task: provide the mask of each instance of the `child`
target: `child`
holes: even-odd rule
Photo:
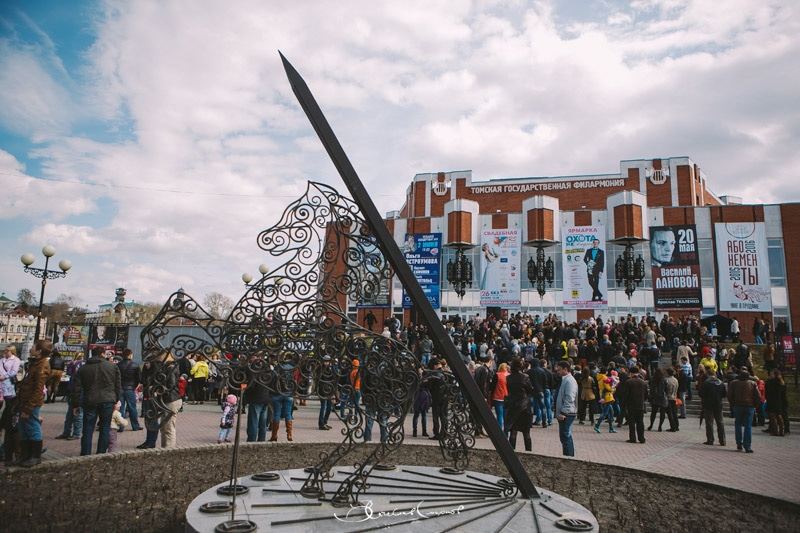
[[[230,436],[236,411],[237,398],[234,394],[229,394],[226,399],[226,402],[223,407],[223,414],[220,423],[220,431],[218,437],[218,443],[226,442],[231,443]]]
[[[181,403],[181,407],[179,408],[179,412],[183,412],[183,405],[185,401],[186,396],[186,392],[188,381],[187,382],[188,375],[184,374],[180,376],[178,383],[178,390],[180,395]]]
[[[128,426],[129,422],[123,418],[120,412],[121,402],[117,401],[114,408],[110,425],[109,440],[107,451],[109,453],[115,452],[116,450],[118,432],[121,426],[124,428]]]
[[[17,419],[19,411],[17,397],[15,396],[6,399],[6,405],[5,409],[0,417],[0,428],[4,433],[5,439],[3,445],[4,460],[6,466],[10,466],[13,460],[20,458],[21,451],[20,444],[19,431],[17,425]]]

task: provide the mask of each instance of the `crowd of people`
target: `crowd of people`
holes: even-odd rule
[[[734,420],[737,449],[752,453],[751,438],[752,427],[769,425],[763,430],[777,436],[789,434],[788,404],[785,384],[775,356],[775,348],[761,321],[756,321],[767,344],[763,351],[766,380],[754,375],[752,356],[748,347],[737,335],[738,344],[727,346],[717,341],[695,316],[671,317],[665,314],[660,321],[648,313],[639,319],[629,315],[622,321],[607,320],[597,317],[569,324],[551,314],[544,317],[519,312],[507,319],[475,316],[465,321],[457,318],[442,323],[496,415],[498,423],[514,447],[517,433],[522,432],[526,450],[531,450],[530,425],[548,427],[557,416],[565,456],[574,454],[569,427],[573,416],[582,426],[588,420],[595,432],[602,433],[603,422],[607,423],[609,433],[616,433],[620,427],[629,426],[628,443],[646,443],[645,416],[649,410],[648,431],[661,431],[676,432],[680,430],[680,420],[686,418],[686,402],[691,400],[693,392],[700,396],[708,444],[713,444],[715,427],[719,444],[726,445],[722,419],[723,399],[727,399]],[[426,326],[410,324],[401,329],[396,319],[389,318],[383,328],[416,350],[420,359],[431,357],[431,348],[424,343],[431,336]],[[562,395],[564,378],[569,374],[577,384],[575,408],[571,408],[572,386]],[[425,435],[424,412],[416,408],[414,419],[421,418]],[[570,407],[564,412],[563,407],[565,399]]]
[[[752,427],[759,427],[775,436],[790,435],[786,386],[768,333],[761,332],[768,343],[763,352],[765,376],[755,376],[751,352],[745,343],[723,345],[713,339],[695,316],[664,317],[659,321],[648,313],[638,320],[630,315],[619,321],[597,317],[570,324],[555,317],[517,313],[503,320],[490,315],[442,321],[512,448],[521,434],[525,451],[532,451],[531,427],[557,425],[564,455],[575,455],[571,424],[591,424],[595,433],[612,432],[629,425],[628,443],[646,443],[646,430],[677,432],[694,393],[700,397],[708,445],[727,445],[723,419],[724,399],[734,419],[736,448],[752,454]],[[79,355],[67,365],[48,340],[34,342],[24,375],[13,345],[6,348],[0,364],[0,389],[4,406],[0,419],[5,463],[30,467],[41,462],[42,439],[39,409],[43,403],[54,401],[62,372],[69,376],[63,432],[55,439],[80,440],[81,455],[115,451],[117,432],[147,430],[140,449],[155,448],[160,434],[163,449],[176,446],[176,419],[186,405],[214,402],[220,405],[218,443],[229,443],[237,408],[247,415],[247,442],[278,441],[282,421],[289,441],[293,441],[293,411],[305,404],[304,393],[296,398],[269,388],[254,378],[245,390],[227,390],[218,355],[191,354],[176,361],[169,356],[138,366],[130,349],[110,359],[102,348],[94,348],[87,362]],[[412,436],[439,439],[444,428],[448,399],[445,375],[450,371],[427,326],[410,323],[404,326],[393,316],[383,323],[383,335],[405,343],[420,360],[418,392],[412,407]],[[322,381],[343,385],[320,394],[318,429],[331,430],[330,417],[335,411],[343,420],[361,400],[360,360],[354,359],[348,375],[341,375],[329,356],[324,356],[320,369]],[[370,442],[375,421],[379,423],[379,439],[387,438],[385,422],[367,414],[362,438]],[[164,373],[157,391],[146,386],[154,372]],[[474,415],[477,437],[487,437],[487,430]],[[248,367],[255,370],[264,354],[252,354]],[[287,367],[278,373],[287,380],[297,370]],[[156,398],[168,411],[159,413],[152,408]],[[99,428],[96,449],[93,445],[95,428]],[[428,433],[428,413],[433,424]]]

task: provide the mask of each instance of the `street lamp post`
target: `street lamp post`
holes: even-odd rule
[[[246,287],[252,287],[251,283],[254,278],[250,273],[244,273],[241,278],[244,283]],[[258,268],[259,272],[261,273],[262,277],[269,273],[269,267],[265,264],[261,264]]]
[[[455,261],[449,260],[446,266],[446,279],[454,289],[459,299],[458,313],[461,317],[463,298],[466,293],[466,286],[472,287],[473,279],[473,267],[472,263],[464,253],[464,249],[460,246],[456,248]]]
[[[552,286],[554,279],[554,264],[551,258],[545,259],[545,253],[543,245],[538,245],[536,251],[536,261],[530,256],[527,266],[527,274],[529,282],[536,287],[542,300],[546,292],[545,282]]]
[[[62,272],[48,270],[49,262],[50,258],[54,256],[56,252],[53,246],[48,245],[42,248],[42,253],[45,257],[45,264],[44,269],[34,268],[30,266],[36,261],[34,255],[30,253],[26,253],[21,256],[21,262],[23,263],[25,272],[42,279],[40,296],[36,321],[36,325],[34,341],[39,339],[40,333],[43,303],[46,284],[48,279],[54,279],[66,276],[67,271],[71,269],[72,265],[70,261],[63,259],[59,262],[59,267]]]
[[[617,285],[625,284],[625,292],[629,300],[635,291],[638,284],[642,282],[645,276],[645,263],[640,253],[638,258],[634,259],[634,248],[632,244],[628,242],[622,255],[618,256],[615,263],[615,270]]]

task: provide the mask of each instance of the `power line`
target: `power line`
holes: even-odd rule
[[[14,174],[0,171],[0,175],[27,178],[39,181],[65,183],[87,186],[100,187],[156,192],[195,195],[237,197],[262,198],[296,198],[296,195],[280,195],[272,194],[266,195],[244,194],[196,191],[188,191],[168,189],[163,189],[124,185],[114,184],[104,184],[85,181],[70,180],[64,179],[39,177],[22,174]],[[379,196],[390,197],[399,195],[373,194],[372,196]]]

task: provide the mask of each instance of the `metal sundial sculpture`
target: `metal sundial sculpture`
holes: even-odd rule
[[[305,194],[286,209],[278,223],[258,235],[258,246],[282,263],[249,287],[225,320],[213,317],[182,290],[173,294],[151,324],[142,333],[143,358],[155,368],[145,383],[154,406],[145,415],[151,429],[157,429],[171,413],[158,397],[173,384],[174,366],[187,355],[220,353],[230,356],[217,366],[232,390],[257,382],[272,393],[299,398],[352,398],[355,392],[347,377],[355,367],[361,382],[361,402],[344,414],[334,409],[344,427],[342,440],[304,471],[302,487],[282,491],[352,509],[372,485],[385,486],[379,473],[383,461],[404,442],[404,420],[412,407],[422,379],[439,380],[446,393],[445,418],[439,441],[441,452],[450,465],[444,472],[462,475],[469,464],[469,451],[474,445],[474,415],[480,418],[513,480],[443,481],[439,475],[407,470],[403,474],[414,499],[437,485],[452,494],[469,494],[482,505],[517,506],[513,514],[530,504],[537,525],[535,502],[541,497],[501,430],[467,368],[397,246],[304,81],[281,54],[288,79],[300,103],[354,199],[350,200],[328,186],[310,181]],[[452,372],[421,370],[420,360],[402,343],[367,330],[348,318],[344,309],[347,298],[358,301],[380,293],[383,281],[390,279],[397,275],[430,330],[438,353],[445,357]],[[374,427],[379,439],[365,458],[342,469],[341,464],[364,436],[365,427]],[[234,497],[229,526],[250,526],[251,522],[233,520],[236,495],[248,488],[235,483],[239,436],[237,430],[229,490],[216,492]],[[177,320],[197,326],[197,334],[181,334],[167,342],[169,326]],[[270,522],[273,526],[299,522],[294,520]],[[330,358],[332,366],[322,364]]]

